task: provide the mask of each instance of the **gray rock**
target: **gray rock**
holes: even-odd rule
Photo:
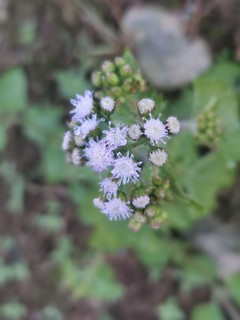
[[[179,15],[167,12],[160,7],[147,6],[143,7],[130,9],[125,15],[122,22],[122,30],[126,34],[135,53],[143,73],[148,80],[154,85],[160,88],[169,89],[179,88],[192,81],[201,73],[211,66],[211,57],[206,43],[201,39],[197,39],[191,40],[187,38]]]

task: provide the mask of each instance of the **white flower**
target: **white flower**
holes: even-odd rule
[[[94,171],[99,172],[99,173],[106,169],[113,164],[114,160],[113,156],[112,149],[108,148],[105,142],[101,140],[97,142],[92,139],[90,139],[89,144],[84,150],[84,154],[88,161],[87,160],[87,165],[92,167]]]
[[[148,205],[150,201],[150,197],[147,195],[142,195],[144,196],[140,196],[133,199],[132,204],[137,208],[144,208]]]
[[[123,127],[122,124],[119,124],[115,126],[117,127],[111,128],[111,126],[109,130],[105,130],[102,132],[106,135],[105,136],[103,140],[112,148],[115,149],[121,146],[125,146],[127,144],[127,140],[126,138],[128,129],[127,127]],[[111,124],[110,122],[109,127]]]
[[[103,208],[101,210],[104,214],[108,216],[109,220],[123,220],[131,217],[132,213],[133,210],[127,205],[127,203],[118,198],[114,198],[103,204]]]
[[[82,164],[81,163],[81,156],[80,149],[76,148],[74,148],[72,152],[72,160],[73,164],[78,165]]]
[[[64,135],[62,145],[62,150],[66,151],[69,150],[73,141],[73,137],[71,132],[69,131],[67,131]]]
[[[163,166],[163,165],[167,160],[168,156],[166,152],[164,150],[158,149],[156,151],[152,151],[149,156],[149,159],[154,165],[159,166]]]
[[[110,98],[112,97],[105,96],[107,97],[103,97],[100,101],[100,105],[103,110],[108,112],[112,112],[113,111],[115,106],[115,102],[114,99]]]
[[[119,186],[121,183],[125,184],[129,182],[131,180],[134,184],[139,178],[139,172],[141,172],[141,168],[139,166],[142,162],[135,163],[132,159],[133,158],[133,154],[132,153],[130,157],[128,152],[127,151],[127,156],[124,156],[120,153],[117,154],[118,158],[114,160],[113,166],[114,166],[113,170],[111,172],[113,176],[114,179],[119,179]]]
[[[93,201],[93,203],[95,207],[100,209],[101,210],[102,210],[104,206],[104,202],[99,198],[95,198]]]
[[[175,134],[179,133],[180,129],[180,124],[177,118],[173,116],[169,116],[171,117],[168,117],[167,121],[167,125],[166,126],[168,129],[170,133]]]
[[[140,125],[138,124],[134,124],[130,126],[128,130],[128,135],[130,138],[130,139],[134,140],[138,140],[142,134]]]
[[[82,96],[78,94],[76,96],[76,100],[72,99],[71,100],[71,104],[76,108],[69,112],[74,114],[72,118],[72,120],[76,122],[80,122],[80,121],[91,113],[93,109],[93,101],[92,92],[88,90],[85,91],[85,96]]]
[[[140,113],[140,114],[144,114],[149,113],[153,110],[155,106],[155,102],[151,99],[147,98],[143,98],[145,99],[142,99],[137,103],[138,109]]]
[[[100,191],[102,191],[107,198],[110,198],[113,194],[116,197],[118,189],[118,184],[111,179],[110,178],[106,178],[101,182],[100,183]]]
[[[94,131],[97,127],[100,121],[103,121],[103,119],[97,120],[97,116],[95,113],[91,118],[89,117],[83,120],[81,120],[81,125],[79,126],[75,126],[74,129],[74,133],[76,136],[81,135],[84,140],[90,132]]]
[[[74,141],[76,145],[76,146],[80,147],[83,146],[84,142],[84,140],[79,131],[78,132],[79,134],[78,135],[74,135]]]
[[[166,129],[164,125],[159,119],[159,117],[156,119],[152,118],[152,115],[150,115],[150,119],[149,120],[145,119],[144,127],[144,131],[145,135],[149,138],[153,146],[154,145],[160,142],[161,142],[165,144],[164,138],[168,138],[167,130]]]

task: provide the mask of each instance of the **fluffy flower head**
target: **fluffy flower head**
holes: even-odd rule
[[[105,130],[102,132],[106,135],[105,136],[103,140],[112,148],[115,149],[121,146],[125,146],[127,143],[127,139],[126,139],[128,128],[123,126],[120,124],[113,128],[109,127],[111,128],[109,130]],[[109,124],[111,125],[111,123]]]
[[[74,148],[72,152],[72,160],[73,164],[78,165],[82,164],[81,163],[81,154],[80,149],[76,148]]]
[[[152,118],[152,115],[150,115],[150,119],[149,120],[145,119],[144,127],[144,131],[145,135],[149,138],[153,146],[161,142],[165,144],[164,138],[168,137],[167,132],[167,131],[164,125],[159,119],[159,117],[156,119]]]
[[[81,125],[79,126],[75,126],[74,129],[74,135],[78,136],[79,135],[84,139],[86,138],[88,134],[96,129],[100,121],[103,119],[97,120],[97,116],[95,113],[91,118],[89,117],[83,120],[81,120]]]
[[[67,131],[64,135],[62,145],[62,150],[66,151],[70,149],[72,141],[73,141],[73,137],[71,132],[69,131]]]
[[[76,108],[69,112],[74,114],[72,118],[72,120],[76,122],[80,122],[81,120],[87,116],[89,116],[93,109],[93,101],[92,92],[86,89],[84,97],[78,94],[76,96],[76,100],[72,99],[70,100],[72,105]]]
[[[149,203],[150,201],[150,197],[147,195],[142,195],[144,196],[140,196],[133,199],[132,203],[136,208],[140,208],[142,209],[146,207]]]
[[[111,172],[114,179],[119,179],[119,186],[121,183],[125,184],[131,181],[134,183],[139,179],[139,173],[141,172],[141,168],[139,166],[142,162],[137,163],[133,161],[133,155],[132,153],[130,157],[128,151],[126,156],[124,156],[120,153],[117,154],[118,158],[114,160],[113,166],[114,166],[113,170]]]
[[[152,151],[149,156],[149,160],[155,165],[161,167],[159,166],[163,166],[163,165],[167,160],[168,156],[166,152],[164,151],[166,150],[157,149],[156,151]]]
[[[107,198],[110,198],[113,194],[116,198],[118,188],[118,184],[111,179],[110,178],[106,178],[101,182],[100,183],[100,191],[102,191]]]
[[[128,130],[128,135],[130,138],[130,139],[134,140],[138,140],[142,134],[140,125],[138,124],[134,124],[130,126]]]
[[[92,167],[93,170],[99,173],[106,169],[113,164],[114,160],[113,156],[112,149],[108,148],[105,142],[101,140],[97,142],[92,139],[90,139],[89,144],[84,150],[84,154],[87,160],[87,165]]]
[[[130,218],[133,210],[128,206],[126,202],[123,201],[119,198],[114,198],[104,203],[102,208],[101,210],[104,214],[108,216],[109,220],[122,220]]]
[[[104,202],[99,198],[95,198],[93,201],[93,203],[95,207],[100,209],[101,210],[102,210],[104,206]]]
[[[167,125],[166,126],[168,129],[170,133],[175,134],[179,133],[180,129],[180,124],[177,118],[173,116],[169,116],[171,117],[168,117],[167,121]]]
[[[112,112],[113,111],[115,106],[115,102],[114,99],[110,98],[112,97],[105,96],[107,97],[103,97],[100,101],[100,105],[103,110],[108,112]]]
[[[140,113],[140,114],[144,114],[152,112],[152,110],[153,110],[155,106],[155,102],[151,99],[147,98],[143,98],[145,99],[142,99],[138,102],[137,107],[138,105],[138,109]]]

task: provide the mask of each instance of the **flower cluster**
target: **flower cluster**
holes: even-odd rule
[[[141,225],[147,221],[152,227],[156,228],[160,221],[165,221],[166,217],[159,208],[158,202],[161,197],[155,190],[160,190],[156,183],[152,180],[152,187],[145,188],[141,175],[145,164],[158,170],[168,161],[168,155],[164,148],[171,135],[177,134],[181,128],[176,117],[169,117],[164,124],[160,119],[160,114],[155,118],[152,113],[156,107],[155,102],[149,98],[142,99],[136,103],[140,119],[128,126],[121,122],[118,123],[111,121],[111,116],[117,107],[115,101],[112,97],[106,96],[100,99],[94,97],[92,91],[85,91],[84,96],[78,95],[70,101],[74,108],[70,112],[72,117],[69,123],[69,129],[65,134],[63,139],[62,148],[67,154],[68,160],[76,166],[88,166],[101,177],[99,184],[100,197],[94,199],[94,205],[111,220],[121,220],[131,218],[130,227],[134,230],[138,230]],[[146,150],[146,157],[136,151],[141,144]],[[111,68],[109,64],[104,68]],[[154,175],[150,179],[154,179]]]
[[[114,99],[104,96],[109,95],[120,102],[123,97],[131,93],[136,92],[146,92],[146,83],[141,74],[140,71],[136,65],[134,59],[128,50],[123,57],[116,57],[114,61],[105,61],[102,65],[99,71],[94,72],[92,75],[92,84],[99,90],[94,94],[102,99],[101,104],[103,109],[111,112],[114,107]]]

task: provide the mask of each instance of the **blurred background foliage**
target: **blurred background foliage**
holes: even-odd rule
[[[174,12],[188,12],[195,5],[193,15],[188,22],[188,31],[191,37],[201,34],[207,41],[213,56],[213,64],[207,71],[186,85],[170,91],[161,90],[150,84],[149,91],[159,102],[165,115],[175,115],[188,123],[212,107],[220,119],[223,129],[222,141],[216,149],[198,143],[195,136],[190,131],[184,131],[168,144],[168,151],[175,165],[173,175],[177,183],[174,201],[165,205],[170,219],[158,232],[144,226],[137,234],[128,229],[126,222],[110,222],[93,206],[92,200],[98,193],[98,178],[87,168],[78,168],[68,164],[61,149],[62,137],[66,128],[67,116],[70,109],[69,99],[77,93],[83,93],[85,89],[93,89],[91,82],[91,73],[99,68],[103,61],[124,53],[125,47],[131,45],[121,29],[121,22],[125,13],[133,7],[150,3],[143,0],[99,1],[49,0],[32,2],[25,0],[15,2],[11,0],[0,0],[0,72],[0,150],[1,154],[0,175],[1,186],[0,267],[0,320],[75,320],[152,319],[173,320],[190,319],[235,320],[240,319],[240,304],[239,189],[240,131],[239,127],[240,31],[240,20],[235,16],[237,1],[214,0],[212,5],[207,5],[202,1],[150,1]],[[184,202],[180,196],[179,190],[187,196]],[[121,115],[127,119],[127,114]]]

